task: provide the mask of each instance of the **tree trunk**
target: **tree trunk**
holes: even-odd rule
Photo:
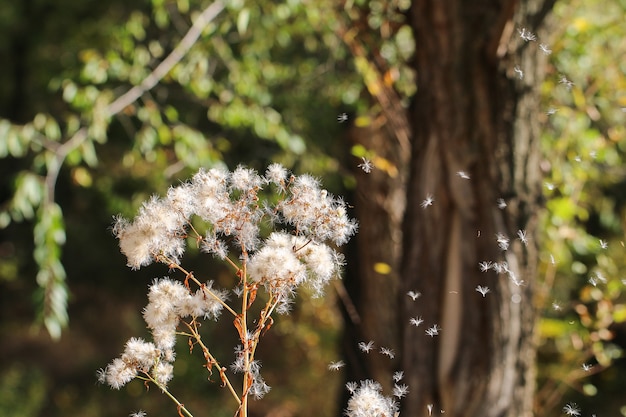
[[[511,1],[415,0],[411,8],[410,17],[416,40],[415,65],[418,89],[410,115],[413,127],[412,150],[408,183],[401,274],[403,365],[410,394],[403,402],[402,416],[438,415],[443,410],[446,417],[469,416],[528,416],[532,414],[532,396],[535,388],[533,331],[536,318],[533,300],[537,253],[533,236],[541,193],[541,179],[539,166],[538,93],[544,61],[537,41],[525,41],[517,30],[536,30],[552,6],[552,0]],[[422,209],[420,202],[430,194],[434,197],[433,205]],[[430,338],[424,331],[436,324],[442,329]],[[485,273],[479,267],[479,262],[498,263]],[[422,296],[414,301],[404,294],[409,290],[420,292]],[[419,327],[410,324],[409,319],[420,315],[424,321]],[[525,231],[529,238],[526,246],[518,236],[518,231]],[[510,245],[506,251],[503,238],[498,243],[497,234],[510,239]],[[491,289],[484,296],[475,289],[479,285]],[[499,209],[497,199],[503,199],[508,206]],[[513,69],[516,65],[523,71],[523,78]]]
[[[347,381],[370,379],[378,381],[388,393],[392,388],[392,373],[399,368],[399,351],[401,347],[397,295],[400,289],[399,268],[402,251],[402,224],[406,202],[406,186],[408,161],[410,154],[406,143],[396,136],[387,118],[380,114],[375,122],[363,127],[352,127],[350,132],[351,142],[362,146],[373,154],[374,169],[369,173],[360,170],[356,172],[357,180],[354,202],[355,210],[361,226],[356,243],[355,253],[352,257],[345,282],[355,307],[354,313],[346,315],[344,354],[347,360]],[[397,113],[394,126],[408,126],[405,112]],[[371,353],[362,351],[357,344],[372,341],[374,346]],[[382,347],[392,350],[396,356],[392,358],[379,352]]]

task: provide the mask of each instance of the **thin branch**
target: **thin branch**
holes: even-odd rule
[[[198,39],[204,29],[225,7],[221,1],[216,1],[203,10],[180,42],[168,56],[138,85],[133,87],[108,105],[105,109],[105,118],[114,116],[138,99],[143,94],[153,88],[173,67],[176,63],[180,62]],[[66,142],[56,148],[54,159],[48,168],[46,179],[46,187],[47,193],[45,203],[50,204],[54,202],[55,186],[61,166],[69,153],[80,146],[88,137],[88,131],[86,127],[82,127]]]
[[[192,333],[187,335],[190,337],[193,337],[200,346],[207,361],[207,369],[211,375],[212,371],[211,367],[215,367],[222,375],[222,367],[216,359],[210,352],[207,346],[203,342],[196,326],[193,326],[185,321],[182,322],[189,328]],[[228,377],[221,376],[222,383],[226,385],[237,403],[241,407],[241,401],[235,389],[231,383]]]
[[[46,186],[46,195],[44,200],[44,204],[47,205],[53,204],[55,200],[54,196],[55,194],[56,181],[60,170],[64,160],[70,152],[82,144],[87,138],[87,128],[81,128],[67,141],[57,147],[54,154],[54,158],[48,166],[45,182]]]
[[[166,386],[161,384],[150,374],[146,373],[147,379],[154,383],[158,388],[176,404],[180,415],[182,416],[181,411],[188,417],[194,417],[192,413],[168,390]]]
[[[188,271],[180,265],[166,257],[162,256],[163,259],[169,261],[164,263],[169,265],[173,268],[178,270],[185,274],[185,275],[199,286],[206,293],[212,297],[217,301],[236,318],[238,314],[226,303],[216,294],[209,288],[205,285],[204,285],[195,277],[191,271]]]
[[[216,1],[208,7],[200,14],[191,27],[177,46],[139,85],[134,87],[107,106],[108,115],[114,115],[118,113],[138,99],[142,94],[151,89],[172,69],[175,64],[181,61],[184,56],[195,43],[200,36],[205,27],[224,9],[224,4],[220,1]]]
[[[342,282],[338,280],[331,281],[332,282],[338,295],[340,298],[349,317],[353,324],[358,325],[361,323],[361,319],[357,309],[355,305],[345,287]]]

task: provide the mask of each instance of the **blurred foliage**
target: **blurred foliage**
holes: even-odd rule
[[[315,2],[315,6],[295,0],[287,3],[230,1],[222,13],[202,27],[201,39],[189,47],[162,79],[155,78],[160,63],[176,53],[191,22],[206,5],[181,1],[155,0],[139,9],[128,5],[126,21],[112,23],[110,19],[119,16],[118,4],[100,19],[103,31],[89,43],[77,34],[51,41],[53,50],[72,50],[76,60],[59,72],[49,60],[40,64],[52,70],[35,81],[50,95],[43,100],[45,111],[29,107],[16,112],[29,121],[18,125],[9,119],[0,119],[0,157],[17,161],[18,173],[9,170],[9,197],[0,204],[0,228],[26,219],[35,223],[35,259],[38,266],[42,319],[51,335],[57,339],[66,323],[67,290],[61,252],[65,238],[61,210],[55,193],[60,171],[67,172],[74,186],[99,191],[113,212],[129,213],[151,193],[176,179],[184,178],[201,166],[243,163],[261,170],[270,159],[315,174],[338,172],[346,145],[336,139],[341,130],[335,119],[340,110],[362,115],[360,123],[369,123],[368,100],[364,99],[363,84],[375,96],[382,80],[408,95],[416,90],[406,62],[413,48],[408,27],[401,25],[403,11],[408,7],[408,2],[372,2],[364,11],[356,8],[337,9],[334,1]],[[366,41],[353,39],[374,29],[382,37],[368,40],[380,50],[371,51]],[[339,33],[353,46],[358,45],[358,55],[353,63]],[[144,89],[138,100],[124,102],[131,87]],[[137,185],[131,190],[119,190],[120,184],[132,181]],[[94,30],[77,27],[90,37]],[[30,19],[25,9],[22,26]],[[366,28],[358,27],[366,19]]]
[[[539,327],[540,332],[538,409],[544,414],[557,415],[568,400],[578,403],[586,413],[601,415],[626,415],[626,403],[621,395],[616,395],[626,383],[624,353],[626,346],[626,266],[625,257],[626,193],[626,168],[623,164],[626,150],[626,29],[623,22],[626,6],[624,1],[593,1],[558,2],[554,11],[555,31],[550,34],[551,42],[546,42],[553,51],[546,81],[543,85],[545,127],[543,141],[546,157],[542,167],[546,173],[545,192],[548,210],[542,224],[543,270],[544,281],[539,295],[545,311]]]
[[[13,176],[12,195],[1,207],[0,226],[7,227],[11,222],[29,220],[35,223],[35,257],[39,271],[37,279],[42,291],[42,318],[52,336],[58,338],[67,318],[65,313],[67,292],[61,254],[64,238],[61,210],[55,194],[59,171],[68,170],[74,186],[99,190],[114,211],[129,212],[151,192],[161,189],[174,178],[183,178],[201,166],[243,162],[262,169],[268,160],[282,160],[288,167],[300,162],[316,174],[339,166],[329,155],[338,129],[335,119],[336,108],[347,105],[341,96],[358,78],[334,67],[340,58],[345,63],[345,51],[328,26],[334,13],[329,4],[319,3],[313,8],[297,1],[285,4],[229,2],[226,10],[202,29],[202,36],[153,89],[144,93],[140,99],[118,109],[116,98],[147,78],[160,61],[174,50],[203,4],[155,0],[149,7],[128,10],[128,21],[114,25],[104,16],[101,22],[107,36],[88,48],[69,37],[66,47],[73,48],[78,59],[73,68],[54,73],[48,85],[50,108],[32,115],[31,121],[16,125],[5,119],[0,121],[0,157],[17,159],[22,170]],[[114,189],[131,178],[144,185],[142,192],[122,193]],[[305,150],[314,158],[298,161]],[[353,105],[359,96],[347,96],[348,105]],[[256,137],[268,142],[248,146]]]

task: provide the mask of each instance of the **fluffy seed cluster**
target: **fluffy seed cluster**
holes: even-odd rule
[[[339,246],[344,244],[357,231],[357,225],[355,221],[349,219],[346,214],[346,206],[343,200],[335,198],[326,191],[320,187],[319,181],[309,175],[303,175],[293,179],[289,188],[291,196],[279,203],[276,208],[282,215],[286,223],[292,225],[298,233],[318,242],[331,241]]]
[[[382,395],[382,387],[376,382],[369,380],[361,381],[358,388],[353,387],[353,392],[344,415],[348,417],[394,417],[397,411],[397,403],[392,399]]]
[[[143,204],[133,222],[118,216],[112,228],[130,268],[137,269],[156,261],[170,265],[179,263],[184,253],[188,232],[197,233],[198,228],[189,226],[193,217],[200,219],[207,225],[204,234],[196,237],[203,251],[225,260],[233,251],[242,264],[240,272],[245,272],[251,281],[265,287],[278,301],[276,312],[286,312],[298,286],[306,283],[319,294],[331,278],[337,275],[343,263],[343,257],[327,243],[342,245],[357,231],[357,223],[347,216],[345,203],[320,187],[319,181],[309,175],[293,176],[280,164],[271,164],[264,175],[241,165],[232,172],[221,169],[200,170],[189,181],[169,189],[165,198],[153,197]],[[99,380],[118,390],[138,375],[153,378],[163,389],[172,377],[176,331],[182,319],[189,318],[216,319],[222,311],[227,293],[213,288],[210,281],[194,292],[178,281],[163,278],[155,280],[149,288],[147,305],[143,311],[143,317],[152,334],[153,343],[134,338],[128,341],[124,353],[99,373]],[[253,383],[249,393],[261,398],[269,389],[257,370],[252,370]],[[260,202],[260,193],[266,185],[278,191],[273,204]],[[264,238],[260,233],[263,219],[268,219],[273,232]]]
[[[246,253],[255,252],[262,242],[260,232],[261,219],[265,216],[274,222],[275,226],[288,228],[293,234],[321,245],[328,241],[341,246],[357,231],[357,223],[347,217],[345,202],[331,195],[321,187],[319,181],[309,175],[291,176],[285,168],[278,164],[271,164],[263,177],[251,169],[240,166],[231,173],[222,169],[200,170],[189,182],[170,188],[165,198],[153,197],[141,207],[137,216],[132,222],[120,217],[115,220],[113,231],[119,241],[121,251],[127,258],[129,266],[136,270],[157,260],[167,263],[178,262],[185,250],[185,241],[191,217],[196,215],[208,224],[206,234],[201,243],[203,250],[224,259],[228,255],[230,242],[239,250]],[[262,207],[259,203],[259,193],[267,184],[273,184],[282,198],[273,206]]]
[[[212,289],[212,282],[207,283],[204,287],[192,293],[182,283],[166,278],[154,280],[149,289],[148,296],[149,302],[143,313],[147,326],[151,330],[154,342],[147,342],[140,338],[131,338],[126,344],[125,349],[121,357],[115,359],[104,369],[99,371],[98,379],[115,389],[119,389],[141,373],[151,375],[161,387],[165,387],[173,376],[173,362],[175,358],[174,347],[175,343],[176,329],[180,319],[188,317],[199,318],[217,318],[221,312],[223,306],[218,299],[225,299],[225,293]]]
[[[260,371],[261,369],[261,364],[259,360],[254,360],[249,363],[248,371],[252,382],[249,389],[249,394],[253,396],[256,399],[261,399],[272,389],[265,381],[261,375]],[[246,353],[242,346],[240,345],[235,348],[235,360],[230,367],[233,372],[238,373],[242,373],[246,371]],[[252,335],[248,334],[248,341],[252,340]]]
[[[98,371],[98,378],[102,383],[106,383],[115,389],[119,389],[138,375],[139,372],[148,372],[159,365],[160,352],[153,343],[147,342],[140,338],[131,338],[126,344],[125,349],[121,357],[115,359],[104,369]],[[172,378],[166,376],[167,380]]]
[[[340,255],[325,244],[317,243],[300,236],[296,236],[283,232],[274,232],[268,238],[261,249],[252,255],[248,263],[248,273],[251,279],[266,286],[268,291],[272,291],[281,296],[288,296],[302,283],[307,282],[319,294],[331,278],[336,275],[343,261]]]
[[[212,288],[212,282],[205,283],[205,287],[191,293],[181,282],[165,278],[154,281],[149,289],[148,296],[149,302],[142,313],[148,327],[152,332],[153,338],[158,348],[166,352],[174,347],[176,328],[181,318],[191,317],[196,318],[218,318],[222,310],[222,303],[217,299],[226,300],[226,293]]]
[[[264,285],[287,301],[289,297],[298,286],[306,282],[319,294],[330,279],[337,274],[343,264],[343,257],[325,242],[342,245],[357,231],[357,223],[347,216],[345,202],[322,189],[318,180],[309,175],[293,176],[280,164],[271,164],[263,177],[251,169],[240,166],[231,173],[222,169],[200,170],[189,182],[170,188],[165,198],[153,197],[141,207],[138,215],[132,222],[120,217],[116,219],[113,230],[119,241],[121,252],[126,255],[130,267],[137,269],[156,260],[167,263],[178,262],[184,253],[186,236],[191,216],[197,216],[207,224],[207,230],[200,243],[203,250],[222,259],[226,258],[232,249],[251,258],[247,270],[252,280]],[[259,205],[259,191],[270,184],[277,189],[279,198],[275,204]],[[259,237],[263,217],[271,221],[275,232],[265,239]],[[145,314],[149,324],[158,317],[162,321],[170,314],[167,309],[158,314],[147,307]]]

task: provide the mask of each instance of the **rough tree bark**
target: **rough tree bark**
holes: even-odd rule
[[[377,121],[367,126],[351,128],[352,143],[358,143],[377,155],[373,162],[376,166],[371,173],[357,172],[357,184],[354,201],[355,210],[361,225],[356,244],[356,256],[353,256],[345,282],[356,308],[354,313],[346,315],[347,319],[344,353],[348,363],[347,376],[349,381],[373,379],[381,383],[388,393],[392,388],[392,373],[399,369],[399,357],[392,358],[379,354],[380,347],[390,348],[397,354],[401,347],[397,295],[400,289],[399,268],[402,250],[402,224],[406,201],[407,166],[410,153],[406,143],[399,139],[384,123],[385,117],[379,116]],[[360,341],[374,342],[374,353],[366,353],[357,348]],[[398,120],[398,124],[408,126],[408,120]]]
[[[402,416],[438,415],[443,410],[446,416],[532,416],[535,349],[532,336],[536,317],[533,300],[537,252],[532,238],[541,194],[538,140],[539,88],[544,60],[537,41],[526,41],[519,36],[520,29],[536,32],[552,6],[553,0],[512,1],[508,0],[463,1],[415,0],[410,11],[410,23],[414,30],[416,45],[415,65],[418,89],[410,115],[413,131],[401,271],[403,366],[411,393],[403,402]],[[497,262],[502,271],[481,272],[478,262]],[[496,237],[498,233],[510,239],[508,251],[500,249]],[[435,324],[441,327],[440,335],[429,338],[424,330]],[[430,193],[434,198],[434,205],[423,209],[418,204]],[[425,322],[418,328],[409,324],[409,317],[421,316]],[[525,230],[529,237],[528,246],[517,239],[518,230]],[[422,292],[415,302],[402,294],[410,290]],[[476,289],[477,285],[490,287],[484,298]],[[501,197],[508,205],[500,210],[497,202]],[[515,65],[524,72],[521,79]],[[465,172],[470,178],[463,178],[458,172]]]

